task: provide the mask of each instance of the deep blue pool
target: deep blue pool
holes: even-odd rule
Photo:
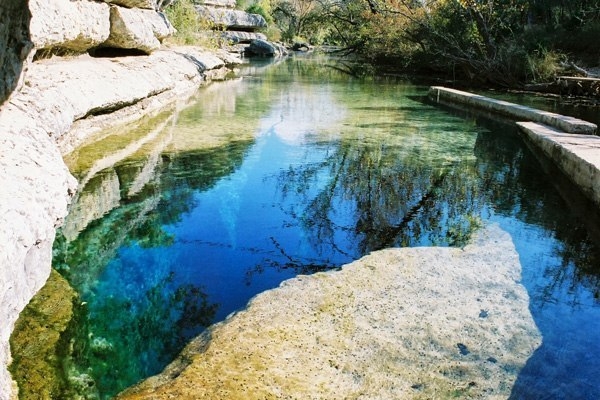
[[[193,103],[181,110],[158,117],[130,133],[121,132],[71,156],[71,169],[86,183],[55,245],[54,266],[80,294],[77,321],[66,334],[72,344],[64,364],[71,382],[88,382],[68,389],[88,397],[108,398],[142,378],[157,373],[169,363],[189,340],[211,324],[244,307],[251,297],[296,275],[338,267],[377,249],[393,246],[462,246],[481,225],[494,221],[511,234],[523,265],[523,281],[531,299],[530,309],[543,337],[543,344],[528,361],[513,390],[514,399],[600,399],[600,221],[597,211],[551,168],[532,154],[512,125],[430,105],[423,98],[427,88],[396,80],[355,79],[326,66],[330,61],[292,58],[234,81],[216,83],[200,91]],[[119,155],[111,166],[98,161],[112,152]],[[126,152],[124,143],[140,144]],[[101,147],[101,156],[89,156]]]

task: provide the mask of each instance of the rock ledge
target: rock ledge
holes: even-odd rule
[[[509,235],[493,225],[481,231],[471,245],[463,249],[449,248],[409,248],[378,251],[346,266],[340,271],[299,277],[286,281],[278,288],[256,296],[245,310],[214,326],[188,346],[177,360],[162,373],[121,394],[119,399],[169,399],[173,398],[244,399],[382,399],[439,398],[465,396],[471,398],[504,399],[508,398],[519,371],[542,340],[528,309],[528,296],[523,286],[519,284],[521,269],[516,251]]]

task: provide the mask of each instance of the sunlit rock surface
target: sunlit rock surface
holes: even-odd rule
[[[43,49],[51,52],[66,53],[72,52],[81,53],[96,47],[112,47],[128,49],[135,49],[148,53],[158,49],[163,39],[173,34],[174,30],[170,23],[163,14],[155,11],[155,0],[132,0],[110,1],[105,2],[82,0],[73,1],[65,0],[53,0],[49,1],[33,0],[28,3],[32,14],[30,29],[31,39],[36,49]]]
[[[200,16],[206,18],[216,25],[221,26],[228,30],[243,30],[254,31],[267,26],[265,19],[261,15],[249,13],[244,11],[225,8],[217,8],[202,6],[199,5],[195,7]]]
[[[409,248],[378,251],[344,267],[341,271],[298,277],[285,282],[280,287],[257,296],[250,303],[247,309],[232,316],[192,342],[177,360],[160,375],[149,379],[121,395],[121,399],[209,398],[214,399],[305,399],[446,398],[457,397],[505,399],[527,359],[540,344],[541,339],[528,308],[528,295],[520,282],[521,266],[511,238],[496,226],[485,228],[466,248]]]
[[[3,106],[0,110],[0,197],[0,270],[0,329],[0,400],[8,399],[10,392],[10,379],[6,366],[10,361],[8,340],[14,323],[20,312],[30,300],[34,293],[42,287],[49,275],[52,255],[52,246],[55,236],[55,228],[61,224],[63,218],[67,213],[67,207],[76,185],[63,161],[54,141],[48,136],[40,122],[25,116],[25,111],[15,107]]]
[[[227,8],[232,9],[236,7],[236,1],[234,0],[205,0],[201,2],[201,3],[206,6],[210,6],[219,8]]]
[[[545,125],[532,122],[518,122],[517,124],[531,143],[558,166],[591,200],[600,206],[600,137],[593,135],[581,135],[565,133]]]
[[[37,49],[47,49],[58,47],[75,51],[83,51],[103,43],[110,35],[109,5],[105,3],[85,0],[74,1],[66,0],[30,0],[29,5],[32,15],[30,30],[31,39]]]
[[[437,102],[457,103],[507,116],[517,120],[537,122],[552,126],[569,133],[594,135],[598,128],[595,124],[569,116],[562,115],[517,104],[454,89],[437,86],[432,86],[429,91],[430,98]]]
[[[205,80],[202,73],[211,67],[217,69],[225,66],[224,62],[213,55],[199,50],[189,50],[185,53],[177,51],[158,51],[148,56],[116,58],[94,58],[87,56],[66,59],[54,58],[37,62],[31,66],[22,90],[14,96],[6,107],[22,114],[19,118],[40,122],[47,135],[58,141],[63,153],[72,150],[95,131],[99,131],[104,125],[97,120],[106,119],[106,115],[113,114],[109,122],[114,124],[116,111],[127,109],[128,115],[118,115],[121,121],[137,119],[154,109],[158,109],[178,98],[189,96]],[[73,123],[78,122],[78,129],[74,129]]]
[[[152,10],[134,9],[130,9],[114,6],[110,8],[110,35],[104,44],[104,46],[128,49],[138,49],[148,54],[160,48],[162,40],[174,33],[174,29],[165,16]]]

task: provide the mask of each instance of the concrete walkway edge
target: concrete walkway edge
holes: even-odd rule
[[[572,117],[562,115],[529,107],[501,100],[494,99],[487,97],[471,93],[439,86],[432,86],[429,91],[429,97],[438,102],[459,103],[485,110],[501,114],[519,120],[537,122],[557,128],[568,133],[572,133],[594,135],[597,131],[597,127],[595,124]]]
[[[595,124],[575,118],[532,108],[463,91],[438,86],[434,86],[429,89],[429,96],[433,101],[442,102],[447,105],[461,104],[507,116],[522,121],[516,123],[526,137],[544,156],[548,158],[597,205],[600,206],[600,136],[594,136],[598,128]]]
[[[527,138],[531,142],[547,157],[555,164],[596,204],[600,207],[600,136],[580,135],[565,133],[548,126],[532,122],[516,122]]]

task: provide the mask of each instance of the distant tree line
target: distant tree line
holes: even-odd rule
[[[512,86],[524,82],[544,81],[550,78],[567,65],[600,65],[600,0],[256,0],[244,0],[248,3],[238,5],[251,11],[263,14],[272,25],[270,35],[285,41],[307,41],[313,44],[328,44],[342,47],[346,52],[355,54],[375,66],[394,70],[427,72],[499,85]]]

